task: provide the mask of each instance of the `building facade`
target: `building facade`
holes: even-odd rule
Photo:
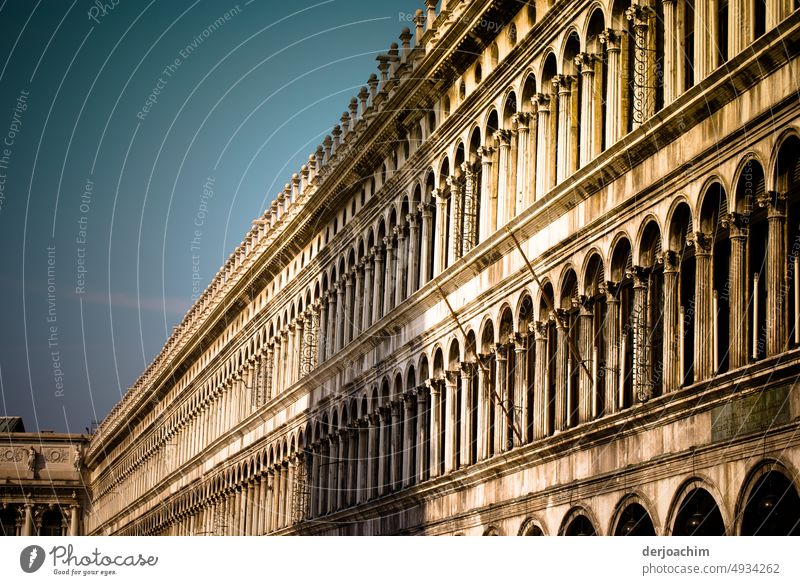
[[[84,455],[91,500],[82,517],[86,533],[135,535],[304,534],[796,534],[799,529],[800,314],[800,101],[798,95],[800,12],[790,0],[580,0],[576,1],[444,0],[417,11],[333,129],[253,227],[166,343],[162,351],[92,436]]]
[[[82,534],[82,518],[90,497],[83,476],[83,451],[87,441],[85,436],[71,434],[26,432],[21,417],[0,417],[0,536],[61,536]]]

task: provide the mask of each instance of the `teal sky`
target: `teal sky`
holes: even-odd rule
[[[375,0],[228,1],[150,0],[0,0],[0,239],[4,268],[0,283],[0,415],[23,415],[27,430],[82,431],[104,417],[153,358],[192,302],[193,290],[202,290],[271,199],[320,142],[376,67],[375,55],[388,49],[423,2]]]

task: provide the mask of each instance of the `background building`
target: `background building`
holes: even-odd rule
[[[145,372],[93,435],[84,455],[92,501],[82,518],[88,534],[796,534],[798,523],[800,289],[795,279],[800,265],[800,103],[797,92],[800,13],[788,0],[535,1],[451,1],[429,2],[416,13],[327,137],[252,228]]]

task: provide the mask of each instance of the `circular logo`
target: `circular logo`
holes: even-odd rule
[[[41,546],[35,545],[31,545],[24,548],[20,554],[20,565],[22,570],[27,573],[33,573],[40,569],[44,562],[45,558],[45,551]]]

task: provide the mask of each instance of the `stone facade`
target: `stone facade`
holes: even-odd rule
[[[83,466],[83,452],[87,438],[79,435],[48,433],[26,433],[23,429],[7,427],[0,434],[0,536],[61,535],[82,535],[82,517],[89,499],[86,486],[82,476]],[[14,417],[0,417],[0,428],[6,426],[1,423]]]
[[[797,533],[800,393],[800,287],[797,283],[800,213],[799,12],[789,0],[538,1],[446,0],[426,2],[394,44],[330,133],[253,227],[144,373],[90,439],[85,456],[92,502],[83,519],[89,534],[732,534]]]

